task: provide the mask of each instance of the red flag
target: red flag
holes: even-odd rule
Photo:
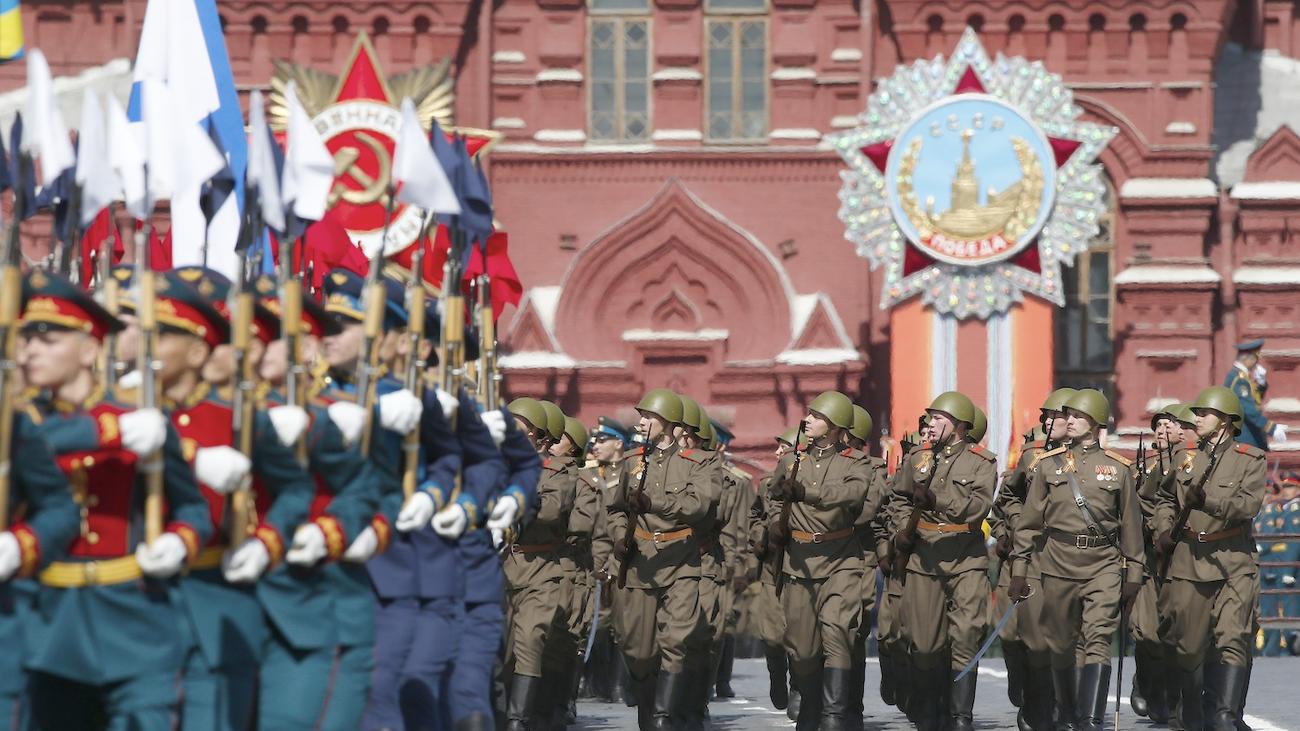
[[[318,292],[323,286],[324,277],[333,269],[343,268],[364,276],[369,269],[369,261],[362,250],[352,241],[344,225],[329,217],[309,225],[305,231],[302,242],[297,245],[292,253],[292,266],[295,271],[310,270],[312,275],[311,287]],[[271,234],[271,253],[277,262],[279,255],[279,241]]]
[[[82,254],[80,282],[87,287],[94,281],[94,269],[103,256],[111,257],[110,264],[115,264],[120,261],[124,250],[120,234],[110,210],[106,208],[100,212],[82,234],[81,250]]]
[[[522,297],[523,287],[508,254],[508,233],[496,230],[489,238],[487,244],[487,272],[491,279],[491,297],[494,315],[498,318],[506,304],[518,304]],[[423,268],[425,281],[441,290],[443,270],[450,248],[449,232],[445,226],[439,225],[435,233],[432,248],[426,252]],[[474,246],[462,283],[462,293],[469,297],[472,280],[484,271],[482,251],[481,246]],[[410,270],[415,249],[413,244],[392,256],[392,261]]]
[[[160,237],[156,227],[151,227],[149,243],[150,249],[150,268],[157,272],[164,272],[173,268],[172,251],[172,233],[175,226],[171,226],[164,237]]]

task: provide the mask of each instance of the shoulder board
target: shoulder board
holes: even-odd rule
[[[1046,445],[1046,441],[1041,439],[1031,442],[1028,446],[1029,448],[1040,449],[1044,448]]]
[[[996,455],[991,451],[977,444],[972,444],[967,451],[988,461],[992,462],[996,462]]]
[[[1132,461],[1120,454],[1107,448],[1104,452],[1105,454],[1126,467],[1132,466]]]
[[[709,453],[699,450],[689,449],[682,449],[677,452],[678,455],[690,461],[700,464],[704,463],[710,455]]]
[[[1237,443],[1234,450],[1238,453],[1256,458],[1262,459],[1265,457],[1265,453],[1256,447],[1243,443]]]
[[[590,469],[594,468],[598,466],[598,460],[592,458],[588,458],[582,467],[585,469]]]
[[[918,449],[924,450],[928,450],[933,448],[933,444],[929,441],[925,441],[921,443]]]
[[[734,465],[728,464],[726,467],[727,471],[731,473],[734,476],[743,484],[749,484],[753,479],[751,475],[738,467]]]
[[[1049,451],[1046,451],[1039,455],[1040,459],[1059,454],[1065,453],[1069,449],[1065,446],[1061,446],[1056,448]]]
[[[866,457],[866,454],[846,445],[839,455],[852,459],[861,459]]]
[[[624,458],[626,459],[635,457],[636,458],[640,458],[643,453],[644,453],[646,448],[643,445],[625,453]]]
[[[882,469],[886,467],[886,462],[883,457],[868,456],[867,459],[872,468]]]

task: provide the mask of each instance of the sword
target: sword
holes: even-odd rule
[[[587,661],[593,648],[597,632],[599,619],[598,615],[601,607],[601,594],[603,581],[596,581],[594,593],[592,601],[592,619],[583,656],[583,660],[584,666]]]
[[[1007,623],[1021,600],[1015,600],[1006,610],[989,636],[974,656],[953,680],[954,684],[958,682],[977,667],[979,660],[984,656]]]

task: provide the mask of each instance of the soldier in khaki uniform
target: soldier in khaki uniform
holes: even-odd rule
[[[778,513],[770,496],[773,474],[767,474],[759,480],[758,499],[752,509],[750,543],[751,550],[759,559],[759,591],[751,609],[756,614],[759,634],[764,643],[766,664],[769,674],[769,697],[776,710],[790,710],[791,721],[797,714],[792,710],[797,704],[797,689],[790,689],[788,683],[788,661],[784,644],[785,630],[785,619],[775,592],[775,572],[773,564],[768,555],[769,549],[768,527],[770,518]],[[798,429],[791,428],[776,438],[775,458],[779,461],[787,454],[795,450]]]
[[[843,435],[853,422],[852,402],[844,394],[828,390],[812,401],[804,421],[809,448],[782,458],[771,485],[771,496],[779,503],[789,502],[788,521],[783,521],[780,509],[769,520],[769,538],[774,552],[784,549],[781,601],[786,621],[786,647],[791,657],[793,674],[803,698],[797,724],[799,729],[844,730],[855,639],[860,621],[863,561],[854,526],[866,500],[871,474],[858,452],[843,445]]]
[[[723,495],[719,511],[720,519],[724,521],[721,538],[726,564],[723,603],[723,622],[719,630],[722,634],[721,645],[717,647],[715,693],[718,698],[731,698],[735,696],[730,684],[734,661],[735,641],[741,597],[753,581],[758,572],[748,545],[750,533],[750,515],[755,496],[750,475],[731,462],[725,449],[733,437],[716,419],[709,419],[709,431],[712,437],[710,445],[722,458]]]
[[[644,729],[664,730],[673,728],[672,714],[682,712],[686,696],[685,674],[688,647],[698,647],[700,627],[700,545],[694,528],[709,511],[714,475],[701,454],[678,447],[672,426],[682,421],[681,399],[668,389],[652,389],[637,405],[641,418],[638,425],[648,444],[629,456],[629,472],[623,492],[611,507],[610,520],[615,554],[627,579],[615,617],[616,631],[622,640],[637,700],[640,726]],[[630,521],[634,539],[631,552],[624,541]]]
[[[569,515],[567,536],[560,557],[567,579],[568,590],[565,628],[568,634],[555,653],[559,666],[552,668],[548,665],[548,673],[567,680],[567,684],[555,690],[556,700],[565,699],[563,714],[568,723],[576,720],[576,693],[583,669],[582,656],[585,651],[586,639],[592,620],[590,602],[593,592],[593,540],[598,529],[603,529],[604,507],[600,493],[579,477],[580,470],[576,466],[582,464],[588,440],[587,430],[577,419],[565,415],[563,439],[551,449],[554,457],[574,460],[575,497],[572,511]]]
[[[542,474],[537,487],[538,512],[506,550],[503,568],[509,591],[508,661],[513,661],[513,674],[508,691],[507,731],[529,731],[535,716],[540,716],[539,696],[543,673],[543,654],[557,630],[562,631],[565,570],[559,558],[568,532],[568,517],[574,507],[576,466],[572,457],[546,457],[543,462]],[[508,406],[520,428],[539,445],[560,443],[564,437],[561,418],[559,434],[551,427],[554,421],[540,402],[529,399],[517,399]],[[546,439],[539,439],[537,433],[545,431]]]
[[[880,530],[877,540],[877,563],[884,579],[883,591],[877,611],[877,645],[881,669],[880,696],[884,703],[895,706],[911,718],[914,714],[910,691],[912,674],[910,653],[899,607],[902,600],[904,572],[896,576],[893,570],[894,551],[892,545],[893,536],[906,521],[910,507],[905,497],[893,491],[893,485],[897,477],[895,473],[886,477],[886,493],[877,520]],[[904,436],[900,443],[903,460],[922,445],[919,435],[912,433]]]
[[[601,506],[592,538],[593,581],[603,583],[597,616],[592,620],[597,622],[597,633],[587,665],[587,687],[593,697],[607,701],[622,699],[621,682],[626,674],[626,669],[618,653],[612,626],[612,613],[617,593],[612,591],[611,577],[616,573],[613,561],[613,537],[609,534],[608,509],[622,483],[624,466],[623,452],[630,437],[628,429],[616,420],[601,416],[590,435],[587,463],[579,472],[579,479],[586,483],[585,488],[599,493]]]
[[[1256,548],[1250,527],[1262,504],[1266,477],[1264,451],[1234,440],[1243,417],[1237,397],[1225,387],[1215,386],[1203,390],[1191,405],[1202,446],[1186,464],[1178,468],[1172,481],[1163,483],[1158,494],[1156,526],[1161,556],[1172,556],[1161,598],[1167,605],[1181,688],[1181,715],[1185,729],[1234,730],[1248,679],[1254,612],[1260,589]],[[1213,718],[1203,720],[1200,700],[1202,688],[1201,671],[1207,661],[1218,659],[1223,670],[1206,683],[1214,704]],[[1181,507],[1192,508],[1185,524],[1176,524]]]
[[[1033,554],[1038,553],[1043,601],[1041,624],[1051,653],[1058,723],[1075,722],[1077,731],[1101,729],[1110,675],[1110,642],[1118,623],[1121,601],[1127,607],[1136,596],[1143,577],[1141,518],[1129,460],[1100,446],[1097,433],[1109,420],[1109,404],[1099,391],[1084,388],[1064,402],[1070,446],[1045,452],[1036,464],[1025,504],[1016,526],[1012,578],[1007,594],[1014,601],[1029,597],[1031,589],[1026,577]],[[1075,663],[1081,639],[1084,659],[1081,669]],[[1124,568],[1126,556],[1134,559]]]
[[[870,476],[866,501],[855,526],[864,562],[861,617],[854,646],[852,675],[850,679],[847,721],[851,728],[861,728],[864,709],[865,672],[868,637],[872,629],[871,618],[876,596],[876,572],[878,561],[878,545],[887,541],[883,514],[880,507],[887,493],[887,472],[885,459],[869,455],[867,442],[874,428],[873,419],[864,408],[855,404],[853,424],[846,435],[846,444],[859,453],[866,465]]]
[[[913,711],[919,731],[936,731],[940,726],[942,696],[948,695],[948,727],[953,731],[971,730],[977,673],[971,672],[955,683],[956,673],[972,659],[981,642],[988,609],[988,559],[981,525],[990,508],[996,481],[996,457],[986,449],[969,443],[965,438],[975,419],[975,407],[965,395],[952,391],[938,395],[927,410],[930,448],[912,454],[903,464],[893,491],[911,499],[911,514],[920,511],[915,533],[903,530],[895,537],[896,550],[912,551],[907,565],[900,608],[912,649],[912,695],[922,703]],[[941,664],[947,648],[952,672]]]

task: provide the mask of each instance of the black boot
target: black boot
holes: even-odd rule
[[[910,706],[910,717],[918,731],[940,731],[942,727],[942,708],[947,695],[946,688],[950,675],[946,665],[931,669],[912,668]]]
[[[891,654],[885,645],[881,644],[878,650],[878,658],[881,671],[880,675],[879,692],[882,701],[887,705],[895,705],[896,700],[895,693],[895,673],[893,667]]]
[[[845,727],[851,731],[861,731],[863,725],[866,657],[856,657],[853,662],[853,667],[848,677],[847,700],[845,719]]]
[[[1203,706],[1202,702],[1203,686],[1203,676],[1201,666],[1191,670],[1186,670],[1179,666],[1177,673],[1178,678],[1181,716],[1181,727],[1187,731],[1203,731]]]
[[[803,703],[803,689],[799,687],[795,677],[793,664],[787,653],[786,662],[788,668],[789,686],[789,694],[787,710],[787,717],[792,721],[797,721],[800,715]]]
[[[1250,670],[1246,667],[1224,664],[1220,670],[1212,693],[1217,703],[1209,727],[1213,731],[1235,731],[1240,698],[1244,693]]]
[[[533,712],[541,679],[514,673],[508,693],[508,702],[506,731],[531,731],[531,716]]]
[[[1174,687],[1169,666],[1165,660],[1164,647],[1157,643],[1150,643],[1146,653],[1146,657],[1138,666],[1140,670],[1146,665],[1142,672],[1147,708],[1147,717],[1156,725],[1166,725],[1170,719],[1173,694],[1170,689]]]
[[[822,672],[820,668],[813,668],[809,673],[795,675],[793,685],[799,689],[800,701],[796,719],[796,731],[817,731],[822,717],[823,692],[822,687]]]
[[[1050,668],[1040,668],[1028,667],[1024,692],[1024,701],[1021,709],[1024,725],[1033,731],[1052,731],[1052,725],[1054,705],[1054,689]]]
[[[652,676],[641,681],[634,678],[629,678],[629,697],[633,700],[638,712],[638,725],[639,731],[653,731],[655,727],[654,714],[654,700],[656,685],[656,676]]]
[[[656,683],[653,704],[653,723],[652,728],[656,731],[676,731],[672,716],[680,710],[685,689],[683,682],[685,678],[685,673],[669,673],[661,670]]]
[[[1075,702],[1076,712],[1076,731],[1102,731],[1111,667],[1107,664],[1090,664],[1083,666],[1078,675],[1079,681]]]
[[[735,637],[731,635],[726,635],[723,642],[720,662],[716,679],[716,697],[725,699],[734,698],[735,694],[731,686],[731,679],[734,665],[735,649]]]
[[[1130,704],[1135,713],[1142,717],[1151,717],[1151,705],[1158,703],[1158,690],[1155,682],[1161,650],[1159,644],[1143,641],[1135,643],[1133,656],[1135,668],[1132,689],[1130,693]]]
[[[828,667],[823,670],[822,677],[822,710],[819,731],[846,731],[846,721],[848,697],[848,684],[853,671]]]
[[[1011,704],[1018,708],[1023,706],[1023,694],[1027,669],[1027,651],[1023,643],[1016,641],[1002,643],[1002,648],[1007,672],[1008,698]]]
[[[1246,700],[1249,691],[1250,679],[1253,669],[1253,656],[1248,656],[1247,661],[1245,684],[1243,688],[1237,710],[1236,731],[1254,731],[1244,720]]]
[[[973,707],[975,699],[977,680],[977,671],[973,670],[957,681],[957,672],[952,674],[953,680],[949,689],[949,731],[973,731]]]
[[[580,654],[573,657],[571,673],[572,678],[569,695],[564,717],[567,725],[576,723],[577,719],[577,712],[576,703],[579,693],[579,688],[582,682],[585,671],[585,665],[582,655]]]
[[[1075,731],[1076,705],[1075,701],[1078,685],[1078,666],[1071,665],[1064,668],[1053,668],[1052,673],[1056,712],[1055,731]]]
[[[789,702],[789,697],[787,683],[787,658],[783,648],[765,644],[765,656],[769,677],[770,688],[769,695],[774,708],[778,710],[785,710]]]
[[[637,702],[632,680],[625,658],[617,646],[612,646],[610,661],[613,667],[611,692],[614,702],[622,702],[628,707],[633,707]]]

